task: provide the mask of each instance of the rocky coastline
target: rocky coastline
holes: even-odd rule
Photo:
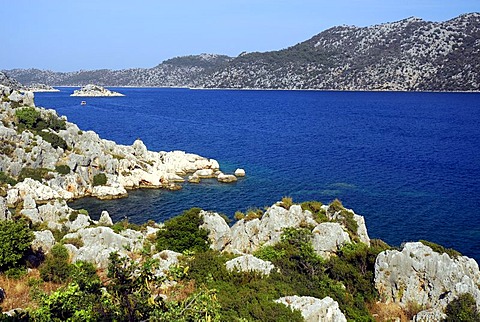
[[[31,267],[41,267],[57,245],[64,245],[71,263],[92,263],[99,273],[112,268],[112,253],[128,260],[132,266],[153,260],[158,264],[149,267],[152,280],[161,279],[157,289],[150,288],[152,294],[151,307],[160,310],[155,301],[178,301],[173,290],[195,272],[195,261],[206,254],[222,259],[221,269],[226,269],[225,278],[239,278],[240,283],[259,282],[274,276],[280,280],[286,270],[298,271],[304,283],[322,276],[331,293],[315,297],[303,292],[285,294],[271,299],[271,305],[282,305],[296,311],[306,321],[346,321],[354,316],[363,305],[347,299],[362,295],[347,281],[353,276],[356,285],[366,276],[371,276],[370,284],[362,287],[374,289],[376,311],[369,318],[391,308],[385,320],[403,320],[407,311],[412,321],[442,321],[446,316],[447,306],[466,293],[473,298],[476,308],[480,308],[480,273],[477,261],[459,254],[446,252],[439,246],[421,242],[408,242],[400,248],[393,248],[380,241],[370,239],[364,217],[344,207],[338,199],[327,205],[316,202],[295,203],[288,197],[263,210],[258,209],[235,214],[236,222],[231,226],[221,214],[203,210],[189,211],[187,221],[176,228],[171,220],[163,223],[148,222],[139,227],[125,222],[114,223],[105,210],[97,222],[85,211],[74,210],[67,205],[67,200],[89,196],[105,199],[125,197],[130,189],[147,187],[152,188],[179,189],[184,181],[195,183],[205,178],[215,178],[220,182],[233,182],[246,175],[244,170],[238,168],[234,174],[223,174],[217,161],[181,151],[163,152],[150,152],[139,138],[130,147],[102,139],[93,131],[83,131],[64,117],[60,117],[52,110],[35,107],[33,93],[17,91],[5,86],[0,86],[1,103],[0,144],[0,222],[26,220],[33,233],[31,248],[26,260]],[[4,314],[15,316],[31,308],[9,308]],[[4,300],[15,291],[7,285],[0,285]],[[179,235],[190,229],[185,248],[173,247],[185,240]],[[216,279],[217,271],[211,271],[206,283]],[[209,297],[208,303],[198,304],[202,307],[219,300],[215,297]],[[197,233],[204,237],[188,238]],[[67,284],[64,291],[76,285]],[[192,244],[203,249],[188,248]],[[194,268],[188,273],[188,264]],[[293,268],[286,265],[291,260]]]

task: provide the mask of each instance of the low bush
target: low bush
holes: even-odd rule
[[[290,197],[284,196],[281,201],[280,206],[288,210],[293,204],[293,199]]]
[[[65,282],[70,278],[71,272],[71,266],[69,262],[69,254],[67,248],[62,244],[56,243],[52,248],[50,252],[46,257],[45,261],[41,265],[39,269],[42,280],[46,281],[50,281],[56,283],[61,283]]]
[[[105,173],[99,173],[95,175],[94,174],[93,181],[93,186],[95,186],[106,185],[107,181],[107,177],[106,177]]]
[[[17,267],[22,264],[22,262],[30,249],[31,244],[34,238],[33,232],[29,228],[27,223],[21,219],[17,221],[0,221],[0,271],[3,271],[13,267]]]
[[[445,247],[435,243],[429,241],[423,240],[418,241],[420,242],[426,246],[430,247],[433,251],[441,254],[445,253],[451,257],[454,258],[456,258],[463,255],[461,253],[453,249],[449,248],[445,248]]]
[[[0,185],[5,184],[15,185],[17,182],[16,180],[4,173],[5,172],[0,171]]]
[[[184,212],[180,215],[166,221],[163,228],[157,232],[157,249],[162,250],[167,249],[179,252],[191,251],[194,252],[205,251],[209,249],[208,231],[198,227],[203,224],[203,219],[200,215],[200,208],[193,208]]]
[[[22,168],[18,176],[18,181],[20,182],[24,180],[26,178],[30,178],[34,180],[39,181],[41,182],[42,180],[47,178],[48,172],[52,171],[51,170],[44,168],[31,168],[25,167],[27,168]]]
[[[63,150],[67,150],[68,146],[65,140],[58,135],[52,132],[41,131],[37,133],[47,142],[51,144],[54,149],[55,147],[55,149],[59,147],[63,149]]]
[[[448,304],[446,308],[445,313],[448,317],[443,322],[459,322],[463,321],[468,322],[480,321],[480,312],[477,308],[475,298],[469,293],[464,293],[459,296]]]
[[[67,165],[57,165],[55,168],[56,171],[61,174],[66,175],[70,173],[71,172],[71,168]]]

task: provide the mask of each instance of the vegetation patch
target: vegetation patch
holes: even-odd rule
[[[105,173],[99,173],[95,175],[94,174],[93,181],[93,186],[97,186],[106,185],[107,181],[107,177]]]
[[[55,168],[56,171],[61,174],[66,175],[70,173],[71,172],[71,168],[67,165],[57,165]]]
[[[157,236],[157,250],[163,250],[167,249],[179,252],[183,252],[187,251],[196,252],[205,251],[209,249],[208,231],[198,227],[203,224],[203,218],[199,215],[201,210],[198,208],[193,208],[184,212],[180,215],[166,221],[163,228],[158,231]]]
[[[24,220],[20,220],[16,221],[0,221],[0,272],[21,265],[30,248],[32,242],[34,238],[33,232],[29,228],[27,224]]]
[[[441,254],[445,253],[446,254],[453,258],[456,258],[463,255],[461,253],[453,249],[449,248],[445,248],[445,247],[435,243],[424,240],[420,240],[419,242],[420,242],[426,246],[430,247],[433,251]]]
[[[50,169],[42,168],[32,168],[24,167],[26,168],[22,168],[20,172],[18,177],[18,181],[21,182],[25,180],[26,178],[30,178],[34,180],[42,182],[43,179],[47,179],[48,175],[48,174],[51,170]]]

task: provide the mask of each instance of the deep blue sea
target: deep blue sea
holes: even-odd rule
[[[207,90],[136,88],[113,88],[127,96],[107,98],[81,98],[69,96],[75,88],[62,88],[60,93],[36,93],[35,105],[54,109],[84,130],[94,130],[103,138],[130,145],[139,137],[151,151],[182,150],[218,160],[224,172],[231,172],[240,167],[246,170],[247,176],[234,184],[221,184],[211,180],[198,185],[186,183],[181,191],[145,190],[132,191],[127,199],[107,201],[86,198],[72,203],[75,208],[86,208],[95,219],[105,208],[116,221],[127,216],[130,221],[140,223],[150,219],[162,221],[194,206],[224,213],[230,217],[238,210],[268,206],[288,195],[298,202],[315,199],[327,203],[338,197],[348,207],[365,217],[370,238],[379,238],[395,246],[407,241],[429,240],[458,250],[480,262],[480,94],[466,93],[411,93],[375,92]],[[81,100],[87,100],[87,106],[80,106]]]

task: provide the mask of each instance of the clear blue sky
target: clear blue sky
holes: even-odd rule
[[[362,26],[395,21],[414,16],[430,21],[444,21],[468,12],[480,12],[480,0],[335,0],[331,1],[311,0],[178,0],[171,1],[149,0],[126,1],[116,0],[0,0],[1,13],[0,22],[1,47],[0,52],[0,69],[25,68],[37,68],[58,71],[73,71],[83,69],[118,69],[138,67],[152,67],[169,58],[191,54],[214,53],[236,56],[243,51],[266,51],[282,49],[303,41],[328,28],[342,24]]]

